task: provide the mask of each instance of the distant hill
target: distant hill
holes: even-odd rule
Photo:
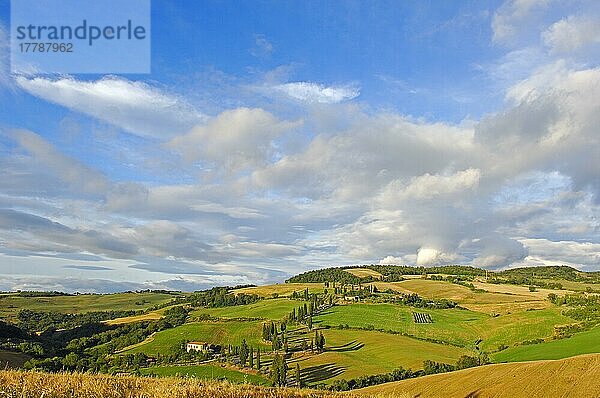
[[[570,281],[585,282],[590,282],[595,283],[600,282],[600,272],[584,272],[568,266],[542,266],[540,267],[524,267],[511,269],[495,273],[496,275],[501,277],[524,278],[555,279],[562,279]]]
[[[433,267],[411,266],[387,265],[374,265],[366,265],[339,267],[332,267],[309,271],[292,277],[285,281],[287,283],[319,283],[336,281],[337,282],[349,284],[355,284],[373,281],[381,279],[380,277],[366,275],[362,277],[347,271],[351,271],[355,269],[367,270],[371,270],[375,273],[383,275],[383,279],[390,281],[395,281],[402,280],[404,275],[440,274],[457,275],[482,276],[486,274],[486,270],[468,266],[454,265]]]
[[[486,276],[486,269],[461,265],[436,266],[432,267],[395,265],[370,265],[331,267],[310,271],[291,277],[284,282],[289,283],[320,283],[334,281],[347,284],[355,284],[369,282],[382,279],[373,275],[377,273],[383,275],[383,279],[390,281],[399,281],[405,275],[438,274],[472,276]],[[527,267],[517,268],[501,271],[495,271],[487,270],[487,274],[496,278],[520,281],[524,284],[531,284],[532,279],[561,279],[580,282],[600,283],[600,272],[584,272],[568,266],[541,266],[537,267]],[[347,272],[355,269],[375,271],[372,276],[367,272]]]
[[[591,354],[553,361],[540,361],[490,365],[453,372],[428,376],[369,387],[352,391],[370,396],[403,397],[474,397],[480,398],[491,397],[531,398],[538,397],[575,397],[580,398],[600,396],[600,354]]]

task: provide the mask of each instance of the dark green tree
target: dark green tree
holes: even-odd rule
[[[295,376],[296,380],[296,386],[299,388],[303,387],[302,386],[301,377],[300,366],[297,362],[296,365],[296,372]]]
[[[243,339],[239,351],[239,356],[240,362],[242,366],[246,366],[247,360],[248,360],[249,350],[247,343],[245,339]]]
[[[287,377],[287,365],[283,356],[275,353],[271,367],[271,380],[274,386],[285,386]]]

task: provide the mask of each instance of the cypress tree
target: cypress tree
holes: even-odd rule
[[[300,388],[302,387],[301,378],[300,367],[298,363],[296,363],[296,384],[298,388]]]
[[[245,367],[248,359],[249,352],[247,343],[245,339],[243,339],[242,344],[239,351],[239,354],[240,364]]]

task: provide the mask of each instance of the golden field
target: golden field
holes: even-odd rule
[[[590,354],[560,360],[494,364],[449,373],[426,376],[419,378],[378,385],[353,391],[369,396],[386,397],[416,397],[425,398],[478,397],[543,398],[552,397],[595,398],[600,396],[600,354]]]
[[[337,397],[342,395],[307,389],[281,388],[273,388],[261,387],[248,384],[231,384],[226,382],[210,381],[201,381],[193,379],[171,378],[150,378],[127,376],[117,376],[61,373],[57,374],[6,370],[0,372],[0,397],[5,398],[157,398],[284,398]]]

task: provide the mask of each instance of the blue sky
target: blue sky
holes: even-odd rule
[[[0,265],[1,289],[23,288],[92,291],[109,291],[148,287],[191,289],[220,284],[273,282],[303,270],[330,265],[380,263],[428,265],[462,263],[494,269],[543,264],[565,264],[588,270],[600,270],[598,99],[600,95],[600,7],[592,1],[511,0],[507,1],[302,2],[152,1],[152,74],[122,75],[39,75],[10,73],[8,47],[9,3],[0,1]]]

